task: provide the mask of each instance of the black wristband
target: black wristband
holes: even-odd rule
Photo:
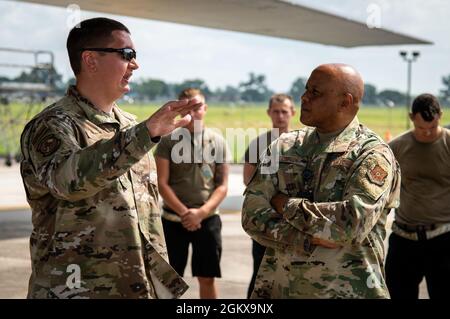
[[[161,136],[156,136],[154,137],[150,137],[151,141],[154,143],[159,143],[161,139]]]

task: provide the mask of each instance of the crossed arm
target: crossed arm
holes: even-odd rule
[[[289,247],[303,243],[306,236],[310,236],[314,244],[332,248],[342,245],[362,242],[377,222],[385,206],[389,196],[393,178],[392,167],[382,155],[374,153],[361,159],[346,185],[345,194],[343,200],[332,202],[312,202],[303,198],[290,198],[284,194],[280,194],[276,184],[278,174],[262,175],[258,171],[255,177],[246,190],[246,195],[243,207],[243,227],[250,235],[263,244],[274,248]],[[375,185],[368,180],[367,175],[375,165],[381,165],[386,171],[388,175],[382,185]]]
[[[150,138],[166,134],[176,128],[189,123],[191,117],[187,113],[192,109],[198,106],[200,101],[193,99],[192,100],[172,101],[167,103],[145,121],[126,130],[117,132],[111,139],[103,139],[90,146],[84,147],[80,146],[80,137],[82,133],[75,123],[73,118],[62,111],[56,111],[44,117],[38,118],[27,125],[22,136],[21,145],[25,160],[29,161],[33,171],[25,173],[36,175],[39,184],[47,189],[57,198],[69,201],[76,201],[93,196],[129,170],[131,166],[140,160],[155,145]],[[178,115],[184,116],[179,120],[175,120]]]

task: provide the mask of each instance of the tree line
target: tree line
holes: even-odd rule
[[[209,101],[238,103],[243,102],[259,103],[262,102],[266,103],[274,93],[288,93],[297,101],[304,92],[307,79],[304,77],[300,77],[295,80],[287,92],[275,92],[269,88],[266,82],[266,75],[250,72],[247,80],[241,82],[236,86],[228,85],[224,88],[219,88],[213,91],[209,87],[206,82],[200,79],[194,79],[186,80],[181,83],[168,83],[162,80],[156,79],[144,79],[132,84],[132,91],[130,95],[134,99],[140,101],[150,101],[171,99],[177,96],[178,92],[187,87],[193,87],[201,89],[205,94]],[[365,92],[362,103],[366,105],[385,106],[393,107],[406,105],[407,97],[405,93],[392,89],[387,89],[378,91],[375,85],[371,84],[365,84]],[[440,90],[439,94],[442,104],[446,105],[450,105],[450,75],[442,77],[442,83],[444,88]]]
[[[181,90],[187,87],[193,87],[201,89],[210,102],[255,103],[266,103],[274,93],[287,93],[293,96],[297,102],[305,90],[306,77],[298,77],[292,84],[287,92],[275,92],[268,87],[266,75],[250,72],[247,79],[238,83],[236,86],[230,85],[212,90],[204,80],[200,79],[187,79],[180,83],[170,83],[159,79],[149,78],[141,79],[130,84],[132,89],[128,96],[128,100],[143,103],[155,101],[161,101],[175,98]],[[45,83],[54,85],[59,94],[64,94],[68,85],[75,83],[75,79],[71,78],[66,82],[62,81],[62,76],[53,68],[49,73],[39,69],[32,69],[28,72],[24,71],[16,77],[10,78],[4,76],[0,76],[0,82],[20,82]],[[387,89],[378,91],[375,85],[371,84],[365,84],[365,92],[363,100],[363,104],[369,105],[388,106],[392,107],[405,105],[407,98],[405,93],[391,89]],[[442,83],[443,87],[439,93],[439,97],[443,105],[450,105],[450,74],[442,77]]]

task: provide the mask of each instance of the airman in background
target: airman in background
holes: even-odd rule
[[[429,295],[431,299],[437,298],[446,299],[450,297],[449,287],[450,283],[450,211],[450,130],[440,126],[442,112],[440,104],[437,98],[430,94],[421,94],[413,102],[410,116],[415,128],[392,140],[389,144],[401,168],[402,177],[400,197],[400,206],[396,211],[389,242],[389,248],[386,261],[386,280],[392,299],[417,299],[419,295],[419,285],[425,276]]]
[[[247,185],[256,170],[257,166],[259,162],[259,158],[269,145],[282,134],[290,131],[289,127],[291,119],[295,114],[295,108],[293,99],[290,95],[284,94],[274,94],[269,101],[269,106],[267,110],[267,114],[270,118],[272,123],[272,129],[262,134],[252,141],[251,141],[247,150],[244,156],[245,161],[243,171],[243,176],[244,184]],[[249,298],[253,290],[256,277],[258,270],[265,252],[265,247],[260,244],[252,238],[253,274],[247,292],[247,298]]]

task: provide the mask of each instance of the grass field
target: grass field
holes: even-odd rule
[[[266,113],[266,105],[248,105],[236,106],[221,104],[209,105],[208,113],[205,120],[208,127],[219,129],[224,135],[227,128],[240,128],[245,130],[249,128],[270,128],[270,120]],[[360,109],[358,117],[361,122],[376,132],[386,140],[389,134],[393,138],[406,130],[406,112],[405,107],[400,107],[392,109],[385,107],[369,107],[365,106]],[[4,105],[0,106],[0,156],[4,156],[9,149],[13,154],[19,150],[19,137],[25,122],[29,118],[40,110],[42,106],[35,107],[27,116],[28,106],[15,104],[9,106],[9,113]],[[157,105],[121,105],[125,111],[135,114],[138,118],[141,121],[149,117],[158,107]],[[246,144],[231,150],[235,161],[240,159],[246,147]],[[299,111],[297,106],[297,112],[291,123],[292,129],[296,129],[301,127],[299,120]],[[445,109],[442,124],[446,124],[450,123],[450,116]]]

